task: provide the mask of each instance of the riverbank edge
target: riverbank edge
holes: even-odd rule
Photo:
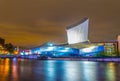
[[[12,58],[10,59],[15,58],[27,59],[31,59],[42,60],[65,60],[68,61],[66,60],[77,61],[94,61],[107,62],[120,62],[120,57],[54,57],[40,58],[35,56],[33,57],[25,56],[19,57],[11,56],[8,56],[4,57],[0,57],[1,58]]]

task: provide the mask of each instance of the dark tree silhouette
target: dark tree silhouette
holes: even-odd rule
[[[7,43],[7,45],[6,43],[4,47],[8,52],[13,53],[14,52],[14,48],[15,48],[11,43]]]

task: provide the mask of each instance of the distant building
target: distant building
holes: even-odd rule
[[[117,38],[118,42],[118,47],[119,53],[120,55],[120,35],[118,35],[118,40]]]
[[[108,42],[93,42],[91,43],[96,44],[103,45],[104,47],[104,52],[105,56],[119,56],[118,49],[118,41],[110,41]]]

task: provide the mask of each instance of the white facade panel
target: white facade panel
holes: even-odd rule
[[[78,25],[71,28],[67,29],[67,33],[68,43],[71,44],[82,42],[88,41],[88,25],[89,19],[86,20],[82,23]]]

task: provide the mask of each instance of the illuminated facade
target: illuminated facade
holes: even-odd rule
[[[103,45],[95,45],[97,46],[93,45],[89,46],[90,47],[80,48],[82,49],[70,47],[67,45],[56,45],[52,43],[48,42],[49,43],[45,43],[45,44],[35,48],[33,48],[29,50],[24,50],[19,53],[22,55],[33,55],[31,54],[36,55],[46,56],[53,57],[77,57],[75,56],[79,57],[83,56],[82,57],[92,56],[96,56],[101,53],[103,53],[104,47]]]
[[[104,51],[102,55],[105,56],[119,56],[118,51],[118,41],[114,40],[115,41],[103,42],[93,42],[93,44],[103,45],[104,47]]]
[[[82,19],[79,23],[78,23],[74,25],[72,25],[66,28],[67,36],[67,44],[59,45],[57,45],[53,43],[49,42],[35,48],[30,49],[28,50],[24,50],[21,52],[19,53],[22,55],[41,55],[39,56],[43,55],[53,57],[89,57],[106,56],[118,56],[117,51],[118,53],[118,44],[119,42],[119,52],[120,50],[120,35],[118,38],[118,42],[105,42],[91,43],[88,41],[88,27],[89,19],[87,18]]]
[[[66,33],[67,31],[68,44],[61,45],[57,45],[53,43],[49,42],[35,48],[30,49],[29,51],[27,50],[21,51],[20,54],[23,55],[29,55],[33,54],[42,55],[53,57],[71,57],[78,56],[76,57],[81,56],[95,56],[100,53],[103,53],[104,49],[104,46],[102,45],[93,45],[92,43],[92,45],[88,43],[88,27],[89,19],[87,18],[82,19],[79,23],[78,23],[74,25],[72,25],[68,27],[67,26]],[[87,43],[83,43],[85,42],[87,41]]]
[[[87,18],[82,19],[79,23],[78,23],[74,25],[72,25],[66,28],[68,29],[66,30],[67,32],[68,43],[70,44],[81,43],[79,42],[84,42],[88,41],[88,27],[89,19]]]
[[[30,50],[29,49],[29,53],[28,50],[22,51],[21,50],[21,55],[35,54],[40,55],[44,55],[52,57],[65,57],[74,56],[78,56],[79,52],[79,50],[74,48],[71,48],[59,45],[56,45],[52,43],[48,42],[49,43],[45,43],[44,45],[34,48]]]
[[[98,45],[100,46],[92,46],[85,48],[79,49],[79,55],[82,56],[86,56],[84,57],[90,56],[94,57],[92,56],[99,56],[102,52],[103,54],[104,46],[102,45]]]
[[[117,41],[115,42],[108,42],[104,43],[104,52],[106,55],[107,56],[119,56],[118,53],[118,42]]]

